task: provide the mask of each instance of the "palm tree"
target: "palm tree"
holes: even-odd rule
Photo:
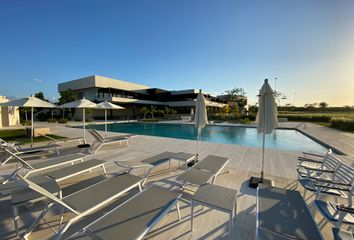
[[[151,104],[150,114],[151,113],[152,118],[154,118],[154,113],[158,112],[157,111],[156,106],[152,106]]]
[[[142,107],[144,108],[141,108],[141,110],[144,114],[144,119],[146,119],[146,116],[150,111],[151,110],[146,107]]]

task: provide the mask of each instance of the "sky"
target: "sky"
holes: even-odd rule
[[[169,0],[105,0],[21,1],[0,1],[0,95],[24,97],[42,90],[47,98],[55,101],[58,96],[56,84],[94,74],[170,90],[176,90],[194,88],[217,95],[235,87],[244,88],[251,104],[257,100],[256,96],[265,78],[269,79],[271,85],[277,90],[288,97],[280,103],[295,103],[297,107],[309,103],[327,102],[331,106],[354,105],[354,1],[350,0]]]

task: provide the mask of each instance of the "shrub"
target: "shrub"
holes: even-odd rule
[[[354,119],[346,118],[332,118],[331,122],[330,120],[331,127],[339,129],[344,130],[354,131]]]
[[[56,119],[54,118],[49,118],[47,119],[48,123],[55,123],[56,121]]]
[[[30,126],[31,125],[31,121],[29,120],[21,120],[21,125],[26,126]]]
[[[152,119],[153,118],[149,119],[143,119],[139,121],[144,122],[159,122],[159,119],[154,119],[156,118]]]
[[[82,120],[79,118],[75,118],[74,121],[79,122]]]
[[[47,113],[41,112],[37,114],[36,117],[38,120],[42,122],[47,121],[48,118]]]
[[[306,114],[278,114],[278,117],[282,118],[286,118],[290,121],[294,121],[311,122],[328,122],[331,120],[331,116],[325,115]]]
[[[61,124],[66,124],[68,121],[68,119],[64,118],[62,118],[58,120],[58,123]]]

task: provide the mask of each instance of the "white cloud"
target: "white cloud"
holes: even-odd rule
[[[35,82],[42,83],[43,81],[42,80],[37,78],[35,78],[31,79]]]

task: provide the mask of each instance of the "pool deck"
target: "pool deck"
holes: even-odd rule
[[[248,187],[248,180],[250,176],[256,175],[260,172],[261,149],[236,145],[201,142],[200,147],[200,159],[210,154],[228,157],[231,163],[231,173],[223,173],[217,179],[216,184],[238,190],[237,201],[237,211],[234,232],[235,239],[255,239],[256,217],[256,191]],[[164,218],[153,230],[148,239],[228,239],[228,215],[207,208],[202,211],[197,208],[194,232],[190,232],[190,210],[189,203],[185,201],[181,203],[182,221],[177,221],[176,213],[173,211]],[[146,136],[139,136],[133,145],[126,147],[107,146],[102,148],[98,153],[89,155],[87,159],[97,158],[107,161],[106,165],[109,175],[123,170],[116,165],[114,161],[138,161],[165,151],[177,152],[181,151],[195,153],[196,149],[196,141]],[[298,152],[267,149],[265,159],[265,176],[274,180],[276,186],[292,189],[296,189],[296,158],[302,153]],[[8,198],[0,199],[0,239],[17,239],[11,219],[11,211]],[[167,166],[163,166],[153,173],[153,177],[149,180],[148,184],[156,184],[173,190],[179,185],[175,178],[184,171],[176,168],[178,164],[176,162],[170,175],[167,170]],[[331,224],[325,222],[312,204],[315,195],[308,193],[306,197],[307,203],[321,230],[324,239],[332,239]],[[93,179],[99,180],[91,177],[98,175],[97,171],[61,183],[65,195],[76,190],[81,186],[88,183],[92,184]],[[68,137],[75,137],[82,136],[82,130],[65,127],[61,125],[49,124],[43,124],[50,127],[52,133]],[[326,129],[317,128],[311,124],[306,124],[305,131],[319,139],[325,140],[326,136],[330,139],[337,139],[333,143],[337,142],[341,132],[334,131],[334,138],[325,133]],[[22,224],[29,224],[33,219],[41,205],[37,205],[30,211],[22,211],[23,220]],[[43,223],[33,234],[31,239],[47,239],[43,236],[48,236],[50,229]],[[7,175],[13,168],[14,164],[8,164],[1,168],[0,175]],[[53,223],[57,223],[57,212],[52,211],[48,220]],[[290,128],[299,127],[296,123],[281,123],[282,127]],[[75,147],[66,148],[62,151],[68,153],[80,151]],[[183,192],[183,197],[190,200],[191,192]],[[348,135],[346,141],[354,141],[354,133],[353,136]],[[87,142],[94,141],[87,133]],[[353,165],[351,154],[347,159]],[[345,152],[346,146],[338,149]],[[118,205],[122,200],[118,200],[114,203]],[[108,135],[120,135],[115,132]],[[302,193],[302,187],[297,188]],[[40,122],[37,126],[42,126]],[[138,170],[137,174],[142,174]]]

